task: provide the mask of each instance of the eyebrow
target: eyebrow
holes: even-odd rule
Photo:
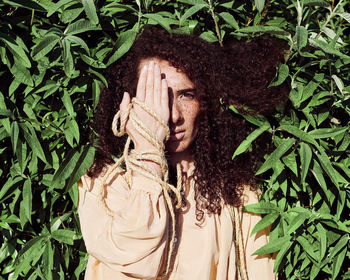
[[[196,89],[194,88],[184,88],[186,89],[182,89],[177,91],[179,94],[187,92],[191,92],[196,93]]]

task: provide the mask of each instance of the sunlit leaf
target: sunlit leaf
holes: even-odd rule
[[[287,235],[276,240],[274,240],[270,242],[254,252],[253,255],[260,255],[274,253],[282,248],[282,246],[283,246],[290,241],[291,237]]]
[[[93,24],[97,25],[99,22],[98,16],[97,15],[96,8],[94,2],[94,0],[82,0],[82,3],[85,11],[88,17]]]
[[[303,26],[298,26],[297,25],[296,30],[297,46],[299,50],[300,50],[307,45],[308,37],[308,33],[307,29]]]
[[[202,4],[197,4],[188,9],[181,17],[180,20],[180,25],[182,25],[186,19],[190,17],[205,7],[209,6],[208,5],[204,3]]]
[[[232,159],[233,159],[238,155],[243,153],[249,148],[253,141],[257,138],[264,132],[268,129],[269,129],[269,126],[267,125],[263,125],[252,132],[237,148],[234,153],[232,157]]]
[[[263,173],[269,169],[286,153],[294,144],[296,140],[294,138],[290,138],[288,139],[287,139],[281,144],[277,147],[275,151],[270,154],[264,163],[259,169],[256,173],[256,175],[262,174]]]
[[[261,13],[263,11],[265,3],[265,0],[254,0],[257,10]]]
[[[60,242],[65,243],[71,245],[73,245],[75,234],[75,232],[71,230],[65,229],[59,229],[55,231],[54,230],[51,234],[51,237]]]
[[[282,84],[285,81],[289,74],[289,67],[285,64],[281,64],[278,70],[278,72],[277,79],[270,83],[269,87],[273,86],[277,86]]]

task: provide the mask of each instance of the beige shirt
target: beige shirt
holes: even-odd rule
[[[158,184],[148,179],[135,178],[130,188],[121,174],[117,172],[108,178],[107,193],[105,198],[108,206],[114,213],[113,217],[108,215],[98,195],[98,191],[101,187],[101,178],[92,179],[87,176],[83,176],[79,189],[79,202],[78,209],[83,236],[89,257],[85,276],[85,280],[144,279],[156,279],[157,275],[162,272],[162,264],[167,253],[168,224],[170,219],[161,188]],[[233,226],[228,209],[223,207],[221,214],[205,214],[204,223],[197,223],[195,212],[196,206],[194,198],[194,180],[191,185],[187,198],[187,206],[181,209],[177,219],[177,226],[176,249],[173,255],[172,268],[168,280],[234,280],[239,278],[235,263],[235,251],[232,239],[233,233]],[[275,279],[272,269],[274,264],[268,256],[250,256],[254,251],[267,243],[267,232],[261,231],[249,238],[250,233],[254,226],[260,219],[260,215],[244,212],[241,217],[243,238],[246,254],[246,260],[249,280],[266,280]],[[250,204],[258,201],[255,193],[248,191],[244,197],[244,204]]]

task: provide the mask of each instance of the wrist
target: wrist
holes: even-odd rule
[[[146,173],[151,173],[158,177],[162,179],[166,170],[166,161],[164,153],[157,150],[152,146],[141,146],[145,148],[141,149],[134,149],[130,151],[130,157],[135,164],[139,166],[142,170],[148,172]],[[135,175],[141,175],[141,173],[134,170],[135,171]]]

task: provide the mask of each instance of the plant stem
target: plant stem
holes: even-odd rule
[[[295,34],[292,39],[292,42],[287,54],[286,58],[285,59],[285,65],[289,59],[290,55],[295,43],[296,39],[296,34]]]
[[[214,21],[215,25],[215,27],[216,31],[220,46],[223,47],[223,45],[221,35],[220,29],[218,23],[216,19],[216,15],[215,15],[214,11],[211,1],[212,0],[208,0],[209,5],[209,9],[211,13],[211,15]]]
[[[32,26],[33,23],[35,10],[33,8],[31,16],[30,26]]]
[[[320,36],[322,32],[322,31],[328,24],[331,19],[334,15],[334,14],[338,7],[342,2],[344,0],[340,0],[339,2],[333,10],[331,7],[331,12],[329,16],[324,24],[321,28],[320,31],[315,38],[317,40]]]
[[[137,26],[137,35],[139,33],[140,29],[140,24],[142,13],[141,8],[141,4],[139,7],[138,17]]]

